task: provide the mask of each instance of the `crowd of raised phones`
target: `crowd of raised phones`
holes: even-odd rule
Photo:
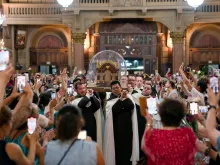
[[[219,96],[220,76],[217,70],[213,68],[209,75],[201,76],[195,71],[187,70],[182,63],[177,73],[171,74],[169,70],[163,78],[157,71],[151,75],[122,75],[120,79],[109,83],[109,91],[105,91],[100,88],[90,87],[85,75],[81,74],[69,75],[67,69],[62,70],[58,75],[48,75],[40,73],[27,73],[16,74],[11,63],[5,70],[0,72],[0,165],[27,165],[31,164],[42,165],[146,165],[220,165],[220,101]],[[143,104],[143,98],[147,105]]]

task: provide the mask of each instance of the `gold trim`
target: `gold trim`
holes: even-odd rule
[[[77,43],[84,44],[84,40],[86,39],[86,34],[84,33],[72,33],[71,36],[73,43]]]
[[[185,32],[172,32],[171,31],[170,36],[172,39],[172,43],[174,44],[183,43],[184,41],[185,36]]]

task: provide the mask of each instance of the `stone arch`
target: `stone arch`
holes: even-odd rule
[[[218,25],[212,24],[195,24],[192,28],[192,29],[187,30],[189,31],[188,38],[189,53],[188,57],[189,61],[189,64],[191,64],[193,68],[198,69],[202,66],[204,65],[208,65],[208,61],[212,61],[213,64],[219,64],[220,62],[220,56],[219,52],[220,42],[219,37],[220,39],[220,28]]]
[[[187,37],[189,39],[189,43],[191,39],[195,32],[201,30],[206,30],[204,29],[208,30],[206,29],[212,29],[216,31],[220,31],[220,26],[213,24],[199,24],[197,27],[196,24],[193,24],[191,25],[187,28],[189,28],[188,30]],[[190,28],[191,26],[192,26],[191,30]]]
[[[218,31],[220,31],[220,29],[219,27],[211,26],[204,26],[194,31],[191,36],[190,39],[189,45],[190,47],[203,48],[214,47],[212,48],[219,47],[220,47],[220,42],[218,38],[220,37],[220,35]]]
[[[71,57],[72,52],[71,51],[71,38],[70,29],[69,27],[61,26],[59,27],[58,25],[56,28],[53,26],[41,26],[43,27],[36,28],[31,31],[29,31],[29,36],[27,42],[26,57],[27,61],[26,66],[27,69],[30,65],[30,53],[29,48],[38,46],[37,45],[37,44],[41,38],[47,35],[51,35],[55,36],[60,39],[65,47],[68,48],[68,62],[69,66],[72,66],[73,61]]]
[[[36,47],[39,48],[60,48],[67,47],[67,45],[65,45],[64,41],[59,36],[51,34],[47,34],[43,36],[38,40]]]

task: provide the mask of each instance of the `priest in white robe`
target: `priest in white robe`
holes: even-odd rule
[[[121,84],[117,81],[113,81],[111,84],[112,93],[107,93],[106,112],[105,134],[104,143],[104,156],[106,165],[135,165],[139,159],[139,139],[138,135],[137,116],[136,111],[135,104],[130,96],[127,91],[122,91]]]

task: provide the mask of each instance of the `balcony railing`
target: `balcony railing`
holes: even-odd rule
[[[199,12],[206,12],[211,13],[216,12],[220,12],[220,4],[212,4],[214,5],[208,4],[204,4],[206,5],[202,5],[198,7],[196,11]]]
[[[56,4],[15,4],[5,3],[4,5],[3,3],[4,13],[6,16],[7,17],[12,17],[29,16],[35,16],[33,15],[40,16],[38,15],[45,16],[49,16],[47,15],[54,16],[59,16],[61,15],[61,11],[62,7],[60,5]]]
[[[192,9],[187,3],[182,0],[131,0],[127,1],[123,0],[75,0],[73,5],[68,8],[68,10],[79,10],[77,11],[86,10],[123,10],[141,10],[145,9],[150,10],[157,9],[155,10],[166,9],[183,9],[187,8]],[[58,18],[61,17],[62,11],[63,10],[62,5],[56,4],[54,0],[37,0],[43,3],[38,4],[34,3],[3,3],[3,7],[6,18],[26,17],[30,16],[31,17],[35,16],[42,17],[46,16]],[[202,13],[206,12],[210,13],[215,12],[220,12],[220,1],[215,1],[207,0],[204,4],[198,7],[196,11]],[[31,0],[21,0],[26,2],[35,1]],[[14,2],[22,2],[19,0],[11,0]],[[47,3],[51,2],[51,4]]]

